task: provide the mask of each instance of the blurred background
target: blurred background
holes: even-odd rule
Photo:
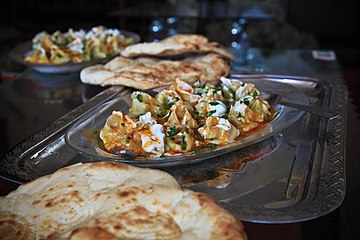
[[[359,64],[360,20],[355,0],[245,0],[154,0],[150,1],[142,0],[80,0],[76,1],[62,0],[13,0],[1,5],[0,38],[1,45],[8,45],[26,39],[30,39],[38,32],[43,30],[51,32],[59,29],[65,31],[69,28],[77,29],[82,28],[88,29],[96,25],[101,25],[125,29],[139,33],[144,41],[156,40],[175,33],[202,33],[212,40],[217,41],[225,45],[231,44],[231,33],[232,23],[242,18],[247,18],[246,29],[251,47],[288,49],[292,48],[315,48],[336,50],[338,58],[347,65],[354,65]]]
[[[148,0],[80,0],[76,1],[62,0],[12,0],[2,4],[0,11],[0,48],[1,52],[0,67],[1,78],[9,78],[18,66],[9,63],[6,52],[21,42],[31,39],[35,34],[41,31],[53,32],[57,30],[66,31],[70,28],[77,30],[81,28],[86,29],[99,25],[129,30],[138,33],[143,41],[156,41],[168,36],[178,33],[196,33],[203,34],[213,41],[217,41],[226,46],[238,47],[269,49],[317,49],[334,50],[338,59],[342,65],[343,75],[348,84],[356,104],[360,109],[360,28],[359,9],[355,0],[209,0]]]

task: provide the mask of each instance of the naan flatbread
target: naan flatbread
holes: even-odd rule
[[[150,56],[171,56],[180,55],[188,53],[217,53],[230,60],[234,59],[233,55],[224,49],[221,45],[216,42],[211,42],[205,37],[201,35],[191,34],[177,34],[177,35],[166,38],[158,42],[141,43],[126,47],[121,53],[122,56],[127,57]]]
[[[218,79],[222,76],[228,76],[230,69],[229,63],[220,55],[212,53],[204,56],[190,57],[183,60],[175,61],[159,59],[160,58],[144,58],[146,57],[132,59],[123,57],[117,57],[110,61],[104,65],[100,64],[88,67],[82,70],[80,74],[81,81],[88,84],[93,84],[105,86],[108,85],[122,85],[142,90],[173,83],[177,79],[189,82],[193,82],[197,80],[205,81]]]
[[[20,187],[6,196],[0,198],[0,239],[70,239],[74,240],[93,239],[246,239],[242,224],[230,213],[215,203],[210,197],[205,194],[182,189],[173,177],[166,173],[159,170],[140,168],[120,163],[106,162],[79,164],[64,168],[52,174],[37,179]]]

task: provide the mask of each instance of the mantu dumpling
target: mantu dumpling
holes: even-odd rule
[[[225,98],[223,97],[222,90],[219,86],[214,85],[210,83],[206,82],[203,84],[202,84],[199,79],[198,81],[194,82],[194,93],[197,95],[201,96],[202,98],[207,97],[212,97],[217,100],[221,101],[225,101]]]
[[[125,115],[120,111],[113,111],[111,115],[107,119],[106,123],[100,132],[100,137],[103,142],[104,146],[107,151],[112,152],[116,151],[120,149],[125,149],[130,147],[130,138],[129,136],[132,131],[132,126],[133,128],[134,121],[126,115]]]
[[[203,138],[210,143],[220,145],[229,143],[235,140],[235,138],[239,136],[240,135],[240,131],[230,123],[227,119],[213,116],[211,116],[207,118],[204,126],[199,128],[198,131]]]
[[[193,130],[186,127],[179,127],[171,126],[170,128],[169,126],[165,132],[166,134],[166,152],[170,153],[171,154],[183,153],[187,152],[192,151],[195,144],[194,134]]]
[[[177,79],[174,84],[170,87],[170,89],[175,90],[181,97],[183,101],[188,102],[193,105],[197,104],[198,100],[199,102],[200,96],[195,94],[194,95],[194,90],[192,86],[185,82]]]
[[[248,96],[257,97],[259,94],[258,90],[255,88],[254,84],[250,83],[243,83],[242,81],[234,79],[224,78],[226,77],[221,77],[222,87],[222,92],[225,99],[231,102],[234,102],[243,99],[243,98]]]
[[[237,128],[244,132],[249,131],[257,127],[264,122],[265,118],[269,121],[272,119],[272,114],[268,111],[266,103],[268,103],[260,99],[254,99],[248,100],[248,98],[245,98],[239,101],[238,101],[230,108],[228,116],[229,121]],[[244,104],[244,99],[249,101],[245,101]]]
[[[171,87],[158,93],[153,97],[144,92],[136,91],[131,94],[132,103],[127,116],[115,111],[101,131],[101,137],[107,151],[112,152],[119,150],[128,149],[141,156],[158,157],[189,152],[202,149],[210,145],[222,145],[230,143],[244,136],[251,134],[251,130],[258,130],[268,124],[277,114],[266,101],[259,97],[259,92],[252,83],[244,83],[240,80],[221,77],[221,83],[217,84],[211,82],[203,83],[197,81],[192,85],[177,79]]]
[[[71,59],[70,55],[57,46],[56,45],[52,45],[54,46],[51,46],[50,55],[50,62],[55,64],[59,64],[69,62]]]
[[[190,106],[185,103],[181,100],[179,100],[171,107],[169,112],[168,113],[164,118],[164,126],[186,126],[190,128],[197,128],[198,126],[197,122],[196,121],[191,114],[193,110],[188,108],[192,108],[191,104]]]
[[[147,112],[146,114],[140,116],[139,121],[134,124],[133,127],[130,141],[132,145],[131,150],[140,155],[145,155],[158,157],[162,155],[165,150],[164,139],[165,137],[163,125],[159,124],[151,117],[151,113]]]
[[[269,103],[265,100],[258,98],[251,100],[248,107],[253,110],[255,112],[263,116],[263,120],[268,121],[266,122],[273,120],[273,116],[270,111],[269,112],[270,107]]]
[[[225,115],[227,111],[227,107],[224,103],[224,102],[217,100],[216,101],[214,97],[206,97],[208,96],[201,98],[197,105],[195,107],[196,110],[199,115],[200,116],[206,118],[204,117],[213,116],[221,116]]]
[[[180,96],[176,91],[172,90],[164,90],[160,92],[155,96],[155,100],[157,104],[159,107],[159,112],[156,116],[159,118],[162,118],[169,113],[170,108],[178,101],[182,98]]]
[[[159,107],[155,99],[148,94],[143,92],[137,91],[136,91],[131,94],[132,104],[130,109],[129,110],[129,116],[133,118],[138,117],[143,114],[150,112],[155,116],[157,116],[161,112]]]
[[[164,138],[164,129],[162,125],[157,123],[151,116],[150,111],[140,116],[138,121],[136,122],[127,115],[123,115],[120,111],[113,111],[112,115],[108,117],[105,125],[100,132],[100,137],[104,144],[106,150],[111,153],[115,153],[120,150],[128,149],[139,155],[153,156],[158,157],[162,155],[165,149]]]

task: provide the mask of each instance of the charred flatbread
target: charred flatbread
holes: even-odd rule
[[[158,170],[139,168],[119,163],[104,162],[77,164],[63,169],[23,185],[6,196],[0,198],[0,239],[109,239],[246,239],[242,224],[231,214],[213,201],[210,197],[205,194],[182,189],[173,177],[166,173]]]
[[[193,82],[197,80],[205,81],[218,79],[222,76],[226,76],[229,74],[230,68],[229,64],[220,54],[211,53],[203,56],[189,57],[183,60],[174,61],[155,58],[142,57],[133,59],[122,57],[118,57],[103,65],[100,64],[88,67],[82,70],[80,74],[81,81],[88,84],[93,84],[105,86],[108,85],[122,85],[142,90],[172,83],[177,79],[189,82]]]
[[[217,53],[230,60],[234,60],[234,56],[224,49],[225,48],[216,42],[210,42],[209,39],[201,35],[193,34],[179,34],[164,39],[158,42],[141,43],[126,47],[121,53],[122,56],[127,57],[150,56],[173,56],[185,54],[190,53],[199,53],[203,54],[208,53]]]

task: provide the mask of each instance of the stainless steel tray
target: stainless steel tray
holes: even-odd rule
[[[187,165],[161,168],[174,176],[183,186],[194,190],[208,193],[226,208],[236,214],[241,220],[256,222],[275,223],[296,222],[319,217],[337,208],[341,203],[345,194],[345,134],[347,91],[344,85],[337,83],[332,84],[313,78],[289,76],[265,75],[248,75],[232,74],[241,79],[258,78],[267,81],[272,81],[290,84],[301,89],[306,94],[310,105],[320,106],[333,108],[338,110],[341,117],[330,121],[310,114],[306,114],[292,126],[281,133],[254,145],[203,162]],[[18,183],[31,180],[54,171],[64,166],[79,162],[90,161],[66,145],[64,138],[64,134],[71,124],[93,108],[106,101],[128,93],[130,89],[119,87],[111,87],[58,120],[42,131],[32,136],[13,148],[0,163],[0,173],[2,177]]]

